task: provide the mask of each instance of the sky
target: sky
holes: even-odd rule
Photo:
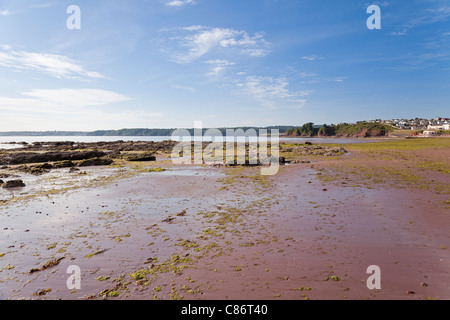
[[[363,0],[122,0],[0,0],[0,131],[95,130],[130,128],[192,128],[195,121],[201,121],[206,128],[284,125],[299,126],[307,122],[332,124],[374,119],[450,117],[450,2],[446,0],[377,1]],[[379,6],[381,29],[369,29],[367,25],[374,12],[366,10],[372,5]],[[71,10],[72,5],[78,6],[80,12]]]

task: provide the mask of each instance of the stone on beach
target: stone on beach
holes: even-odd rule
[[[25,187],[26,186],[23,182],[22,180],[11,180],[4,183],[0,183],[1,187],[6,189],[9,188]]]

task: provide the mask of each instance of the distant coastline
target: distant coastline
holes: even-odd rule
[[[202,135],[211,135],[206,132],[212,129],[221,131],[222,136],[226,136],[228,130],[232,130],[234,136],[247,136],[256,134],[260,136],[272,134],[272,130],[278,130],[281,137],[344,137],[355,138],[386,137],[395,132],[405,131],[412,132],[412,135],[416,135],[428,129],[437,130],[437,134],[449,134],[448,126],[449,128],[450,119],[446,118],[438,118],[427,121],[428,127],[425,126],[425,120],[418,119],[414,120],[406,121],[383,120],[361,121],[354,123],[327,124],[317,125],[311,122],[306,123],[302,126],[290,126],[282,125],[262,127],[233,127],[211,128],[202,128]],[[191,136],[195,136],[194,129],[190,128],[157,128],[153,129],[145,128],[126,128],[115,130],[75,131],[10,131],[0,132],[0,137],[106,137],[170,137],[177,130],[187,130]],[[266,134],[263,130],[267,130]]]
[[[0,136],[16,136],[14,137],[29,136],[33,137],[36,136],[114,136],[118,137],[122,136],[126,137],[127,136],[171,136],[174,131],[177,130],[176,128],[166,129],[130,128],[132,129],[107,130],[85,131],[14,131],[0,132]],[[279,130],[279,134],[283,134],[290,129],[295,128],[295,126],[271,126],[267,127],[240,127],[218,128],[224,136],[227,129],[236,130],[241,129],[245,131],[250,129],[254,129],[258,132],[261,130],[268,130],[268,134],[272,130]],[[194,133],[194,129],[186,129],[193,135]],[[202,132],[204,133],[209,129],[203,127]]]

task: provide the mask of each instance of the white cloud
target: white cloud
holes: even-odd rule
[[[208,73],[205,75],[213,77],[217,76],[229,66],[235,65],[235,63],[227,60],[223,60],[218,59],[214,60],[209,60],[204,62],[204,63],[212,65],[212,67]]]
[[[149,113],[138,111],[123,110],[115,112],[107,112],[98,110],[94,110],[89,112],[76,112],[69,114],[18,112],[2,112],[2,131],[46,131],[50,130],[81,131],[92,131],[101,129],[144,128],[158,125],[163,126],[162,114],[158,113]]]
[[[37,89],[21,93],[20,97],[8,97],[0,96],[0,113],[2,117],[2,131],[31,130],[83,130],[116,129],[127,127],[146,127],[161,123],[163,114],[159,112],[151,112],[139,110],[131,110],[123,108],[112,107],[119,103],[127,102],[132,99],[114,91],[95,89],[71,89],[64,88],[51,90]]]
[[[72,89],[64,88],[62,89],[35,89],[27,92],[23,92],[21,98],[0,97],[0,111],[8,110],[15,111],[28,111],[40,113],[55,113],[64,114],[84,112],[87,107],[103,106],[130,100],[131,99],[117,92],[97,89]]]
[[[292,92],[288,89],[289,83],[287,79],[283,78],[279,78],[255,76],[247,76],[244,81],[237,82],[237,86],[241,88],[242,92],[252,97],[264,106],[274,109],[288,105],[289,106],[293,106],[297,108],[303,106],[306,100],[302,98],[310,94],[310,91]]]
[[[311,55],[309,56],[303,56],[302,59],[304,60],[313,61],[318,60],[322,60],[325,58],[315,55]]]
[[[163,31],[171,31],[188,32],[188,35],[177,35],[169,38],[165,43],[170,46],[165,50],[170,53],[173,61],[182,64],[191,63],[214,51],[217,54],[224,53],[237,52],[232,50],[239,48],[238,53],[253,56],[265,56],[270,52],[268,49],[269,44],[261,33],[256,33],[251,35],[244,31],[227,28],[214,28],[196,25],[188,27],[173,29]]]
[[[192,0],[171,0],[167,2],[166,1],[165,5],[171,7],[179,7],[190,4],[192,5],[196,4],[196,1]]]
[[[65,56],[55,54],[18,51],[14,51],[9,45],[2,45],[0,53],[0,66],[22,71],[25,70],[31,70],[43,72],[57,78],[80,79],[78,80],[89,78],[93,79],[104,78],[104,76],[97,72],[89,71],[79,65],[79,63]]]
[[[241,51],[241,52],[247,55],[248,55],[256,57],[263,57],[270,53],[270,50],[264,49],[245,49]]]
[[[11,12],[8,10],[2,10],[4,11],[0,11],[0,16],[6,16],[11,15]]]

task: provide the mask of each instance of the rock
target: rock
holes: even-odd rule
[[[69,170],[69,173],[80,171],[80,169],[75,167],[71,167]]]
[[[92,158],[94,159],[89,159],[81,161],[81,162],[77,165],[81,167],[90,166],[98,166],[109,165],[113,163],[113,160],[109,159],[101,158]]]
[[[22,180],[11,180],[4,183],[2,184],[2,188],[13,188],[24,187],[26,186],[23,182]]]
[[[131,156],[127,158],[128,161],[137,162],[141,161],[143,162],[156,161],[156,157],[151,155],[144,155],[140,156]]]
[[[175,218],[170,216],[166,218],[161,221],[167,223],[172,223],[172,222]]]
[[[54,164],[54,167],[57,168],[62,168],[73,167],[76,165],[70,160],[62,160],[64,161],[60,161]]]
[[[44,164],[34,166],[35,168],[44,169],[52,169],[53,167],[52,165],[48,163],[44,163]]]
[[[33,293],[34,296],[43,296],[51,292],[53,290],[51,289],[40,289]]]
[[[17,170],[31,174],[35,175],[39,175],[49,171],[53,166],[47,163],[40,165],[36,165],[28,167],[29,166],[23,165],[17,167]]]
[[[303,163],[311,163],[311,161],[307,160],[294,160],[290,162],[294,164]]]
[[[4,183],[4,181],[2,180],[0,180],[0,185],[1,187]]]
[[[182,211],[176,214],[176,216],[185,216],[186,214],[186,210],[182,210]]]
[[[10,153],[6,155],[0,157],[0,165],[9,165],[20,164],[33,163],[54,162],[68,160],[82,160],[89,159],[97,157],[102,157],[106,155],[106,153],[96,150],[91,151],[71,152],[43,152],[45,153],[26,152]]]

